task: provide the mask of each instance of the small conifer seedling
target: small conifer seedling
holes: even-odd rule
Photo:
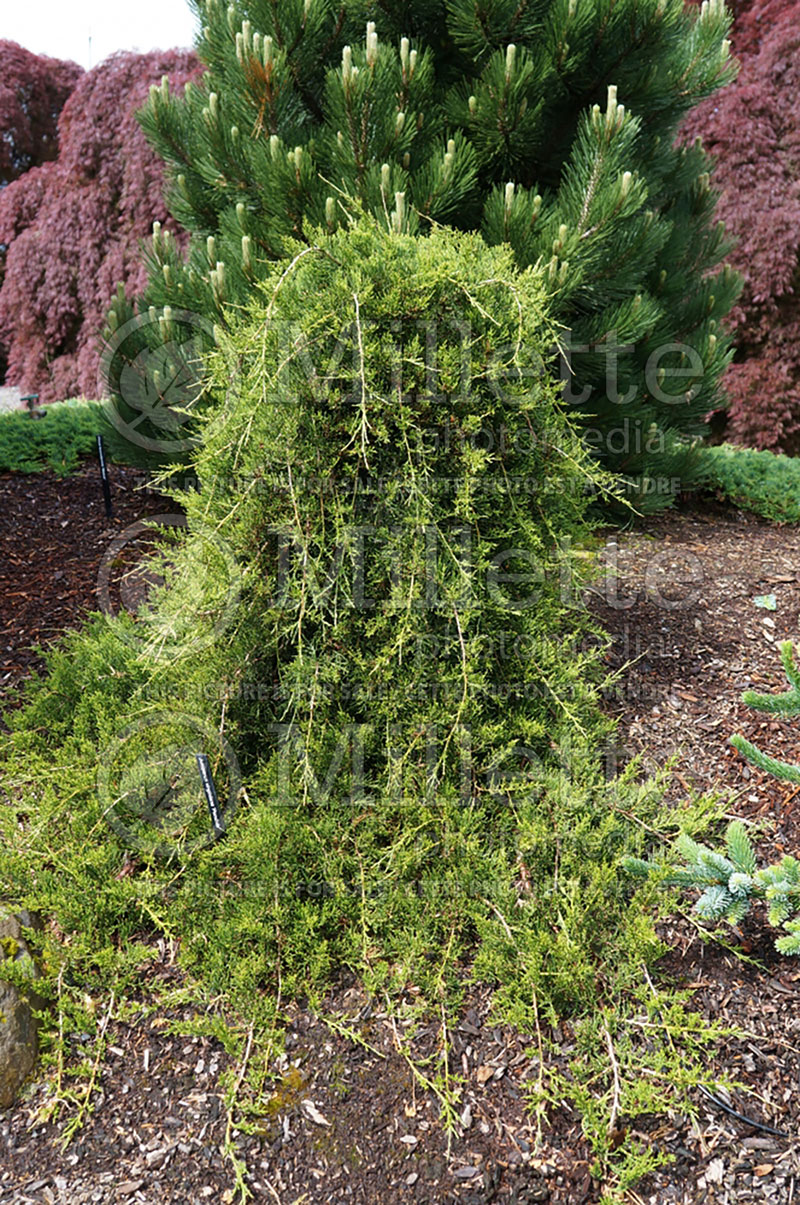
[[[684,864],[666,867],[636,858],[626,858],[623,865],[633,875],[643,878],[656,872],[664,874],[664,884],[699,889],[701,893],[694,910],[705,920],[738,923],[747,915],[754,901],[765,901],[769,923],[776,927],[782,926],[787,932],[775,941],[776,949],[783,954],[800,954],[800,861],[788,855],[773,865],[758,870],[753,847],[742,821],[732,821],[726,832],[724,854],[715,851],[683,834],[675,841],[674,851]],[[741,696],[746,704],[769,714],[786,718],[800,715],[800,674],[791,640],[780,645],[781,658],[790,689],[774,696],[748,691]],[[772,758],[737,734],[730,739],[734,747],[757,767],[784,781],[800,783],[800,767]]]

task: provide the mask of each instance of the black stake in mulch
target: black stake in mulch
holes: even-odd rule
[[[196,757],[214,831],[215,837],[223,836],[226,832],[223,822],[218,798],[208,758],[206,754],[197,754]]]
[[[100,466],[106,516],[110,518],[113,514],[109,479],[102,435],[97,434],[97,447]]]

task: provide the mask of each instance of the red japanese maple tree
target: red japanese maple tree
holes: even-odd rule
[[[12,41],[0,40],[0,189],[36,165],[55,158],[58,150],[57,123],[60,112],[84,71],[76,63],[34,54]]]
[[[739,2],[733,34],[734,47],[742,62],[738,81],[691,113],[684,127],[687,138],[699,135],[716,161],[714,184],[722,191],[717,212],[738,243],[729,259],[744,277],[744,291],[730,316],[737,354],[724,380],[730,400],[724,432],[726,439],[749,446],[800,454],[800,3],[775,0]]]
[[[790,1],[787,5],[786,0],[727,0],[727,6],[735,14],[735,24],[733,34],[733,41],[736,54],[741,57],[758,53],[764,40],[770,37],[776,26],[790,19],[797,25],[797,10]]]
[[[100,333],[109,302],[120,282],[131,296],[142,289],[146,278],[140,254],[140,242],[150,233],[154,219],[170,224],[164,200],[162,162],[149,147],[135,117],[151,86],[167,74],[174,89],[197,75],[201,67],[192,51],[167,51],[140,55],[125,52],[112,56],[83,76],[62,110],[58,125],[59,151],[57,159],[32,168],[0,193],[0,243],[8,244],[5,275],[0,292],[0,341],[7,345],[7,382],[38,392],[43,403],[78,395],[97,396]]]
[[[0,39],[0,191],[32,167],[55,158],[58,151],[57,121],[62,108],[83,73],[77,64],[34,54],[13,41]],[[6,366],[5,348],[0,342],[0,381],[4,378]],[[0,286],[3,279],[5,264],[5,246],[0,241]]]

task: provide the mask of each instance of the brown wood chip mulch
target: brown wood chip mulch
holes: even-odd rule
[[[404,1202],[580,1205],[601,1200],[577,1117],[565,1107],[551,1114],[543,1148],[536,1149],[534,1120],[525,1108],[525,1083],[536,1076],[533,1039],[490,1024],[490,991],[470,989],[458,1030],[449,1034],[451,1071],[464,1079],[458,1124],[450,1141],[444,1133],[436,1100],[410,1074],[395,1023],[346,983],[326,1002],[326,1012],[359,1031],[356,1044],[308,1010],[295,1005],[269,1117],[258,1135],[233,1133],[254,1201],[292,1205],[348,1202],[380,1205]],[[610,534],[605,553],[608,575],[590,594],[591,607],[614,637],[608,665],[625,669],[607,705],[619,718],[623,758],[641,751],[652,766],[678,753],[671,791],[676,807],[695,789],[734,789],[730,813],[765,825],[758,852],[765,859],[800,848],[800,792],[748,768],[727,743],[737,731],[779,757],[800,761],[800,727],[747,710],[739,700],[742,689],[783,690],[777,643],[797,635],[800,606],[800,532],[708,506],[651,520],[635,532]],[[221,1153],[226,1131],[225,1083],[236,1071],[218,1041],[175,1034],[189,1013],[158,1011],[124,1023],[111,1021],[93,1112],[66,1150],[57,1142],[69,1117],[36,1120],[48,1099],[47,1083],[34,1084],[0,1120],[0,1205],[114,1203],[185,1205],[233,1201],[231,1168]],[[673,1156],[671,1166],[639,1185],[629,1199],[654,1205],[728,1205],[748,1201],[786,1203],[800,1199],[800,966],[773,953],[772,934],[756,920],[728,938],[750,958],[744,962],[718,943],[701,940],[692,922],[678,918],[663,933],[671,948],[660,969],[661,978],[691,989],[698,1014],[746,1033],[721,1052],[715,1070],[747,1085],[713,1102],[697,1095],[697,1117],[632,1123],[641,1140]],[[41,664],[30,643],[47,643],[97,605],[94,592],[100,561],[112,537],[140,517],[173,509],[159,498],[135,492],[142,475],[115,468],[115,518],[106,521],[94,465],[74,477],[0,475],[1,688],[8,690]],[[441,1028],[434,1023],[416,1032],[411,1048],[420,1059],[440,1048]],[[164,945],[151,974],[180,982],[173,951]],[[569,1057],[570,1027],[550,1035]],[[755,606],[755,597],[775,594],[774,612]],[[736,1118],[735,1112],[783,1133],[779,1137]]]
[[[26,675],[41,668],[42,659],[33,646],[45,647],[57,640],[66,629],[79,627],[87,611],[100,609],[97,593],[99,567],[111,542],[134,523],[160,513],[176,513],[175,505],[148,488],[142,471],[122,466],[111,466],[112,494],[112,518],[106,517],[98,466],[89,462],[77,475],[61,479],[49,472],[26,475],[0,472],[0,703],[7,705],[12,690]],[[141,549],[141,537],[134,544]]]

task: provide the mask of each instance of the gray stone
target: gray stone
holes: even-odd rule
[[[0,386],[0,413],[22,409],[21,396],[21,390],[16,387],[12,387]]]
[[[15,914],[0,905],[0,1110],[11,1106],[21,1085],[34,1068],[38,1055],[38,1036],[32,1009],[42,1007],[41,998],[31,989],[16,986],[3,977],[3,963],[13,963],[17,974],[21,972],[24,978],[32,982],[40,976],[23,934],[23,925],[28,928],[40,927],[38,920],[26,912]]]

